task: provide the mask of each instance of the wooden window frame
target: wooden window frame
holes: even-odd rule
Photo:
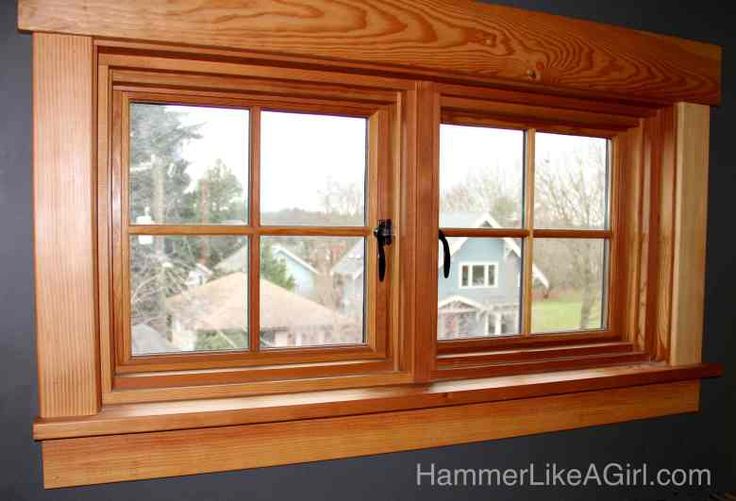
[[[45,486],[56,487],[227,470],[447,445],[694,411],[698,410],[699,378],[717,376],[721,367],[701,363],[707,194],[709,107],[720,99],[720,48],[711,45],[508,8],[440,0],[429,17],[420,2],[380,6],[349,0],[318,16],[223,16],[214,4],[195,9],[145,10],[140,2],[19,0],[19,27],[34,32],[34,180],[36,300],[40,413],[33,436],[42,441]],[[158,92],[185,93],[186,87],[207,88],[207,99],[232,99],[234,82],[246,77],[260,82],[259,96],[272,95],[274,86],[291,86],[284,94],[291,103],[306,88],[295,82],[309,79],[310,99],[339,98],[371,106],[391,102],[393,121],[389,150],[398,196],[391,207],[400,223],[393,258],[390,317],[397,334],[385,343],[390,365],[375,374],[291,374],[291,378],[256,380],[165,380],[173,371],[159,373],[161,385],[121,386],[115,379],[111,310],[110,235],[104,228],[117,209],[110,206],[108,170],[111,93],[98,91],[141,77]],[[612,138],[615,191],[610,232],[616,287],[610,307],[611,333],[555,334],[530,341],[530,336],[497,344],[452,343],[450,349],[437,345],[434,315],[422,314],[436,305],[438,205],[437,195],[439,123],[451,113],[458,120]],[[394,39],[383,24],[341,27],[341,37],[303,35],[334,29],[334,22],[349,19],[383,20],[386,15],[425,20],[443,43],[430,43],[417,24],[405,24],[404,38]],[[558,57],[548,52],[570,38],[587,43],[591,56]],[[521,40],[515,51],[498,51],[499,31],[515,39],[537,33],[534,51]],[[186,73],[187,85],[161,85],[165,78]],[[456,26],[463,27],[464,44],[455,44]],[[544,418],[526,419],[530,407]],[[321,2],[302,0],[318,12]]]
[[[257,348],[235,352],[162,354],[132,357],[130,344],[127,237],[135,235],[216,235],[243,236],[249,239],[249,269],[258,269],[258,245],[261,236],[347,236],[364,238],[366,243],[366,277],[376,277],[375,244],[370,232],[380,218],[396,218],[393,201],[395,171],[401,167],[391,159],[392,139],[396,134],[399,94],[368,87],[342,88],[343,96],[328,85],[314,86],[311,72],[283,75],[274,69],[268,79],[219,76],[203,77],[187,70],[185,61],[179,62],[179,73],[161,74],[145,70],[156,65],[149,57],[106,53],[104,49],[98,52],[98,105],[99,123],[108,124],[109,132],[100,135],[100,150],[107,152],[98,159],[99,213],[110,216],[99,220],[100,275],[113,277],[117,282],[100,284],[99,292],[109,296],[110,307],[99,312],[113,328],[113,342],[103,342],[103,402],[119,402],[119,390],[149,389],[152,396],[161,388],[161,398],[166,398],[166,388],[173,386],[262,382],[260,391],[268,391],[269,382],[288,379],[360,377],[381,373],[388,382],[396,382],[395,374],[389,374],[399,362],[389,348],[397,343],[396,320],[391,318],[390,289],[394,267],[389,267],[388,280],[366,280],[366,341],[364,345],[286,348],[264,351],[258,351],[258,301],[249,304],[250,345]],[[227,107],[251,110],[250,137],[249,225],[214,225],[170,224],[140,225],[129,222],[127,182],[128,114],[131,103],[149,103]],[[367,209],[365,225],[360,227],[275,226],[261,225],[258,217],[260,164],[260,113],[271,110],[320,113],[366,118],[369,142],[367,163]],[[258,290],[250,274],[250,297],[258,298]],[[383,378],[376,375],[369,378],[372,384]]]
[[[536,372],[548,365],[559,368],[584,367],[651,360],[650,355],[630,342],[624,334],[617,308],[626,302],[627,292],[623,285],[629,281],[625,273],[636,273],[632,268],[621,268],[627,235],[618,231],[621,206],[627,202],[620,188],[632,171],[615,163],[614,153],[625,155],[627,146],[618,140],[619,135],[639,126],[641,110],[614,107],[603,104],[586,108],[579,103],[561,101],[553,97],[528,104],[522,93],[441,84],[436,87],[440,96],[437,127],[441,124],[488,127],[524,131],[524,173],[523,224],[518,228],[441,228],[447,237],[513,238],[522,240],[523,260],[521,306],[521,327],[519,335],[451,339],[437,341],[437,358],[432,369],[433,379],[476,377],[491,373],[499,374]],[[534,180],[535,136],[537,132],[579,135],[602,138],[608,140],[607,209],[606,225],[601,229],[556,229],[536,228],[534,222]],[[604,239],[606,247],[604,322],[602,328],[585,331],[531,333],[531,318],[533,271],[533,241],[538,238],[563,238]],[[423,223],[439,230],[439,214],[432,213]],[[437,283],[426,279],[420,287],[437,293]],[[439,198],[439,187],[436,181],[433,187],[434,198]],[[544,347],[544,355],[531,350],[536,346]]]

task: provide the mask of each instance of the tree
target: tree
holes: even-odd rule
[[[245,214],[245,203],[242,185],[230,168],[219,157],[212,166],[208,168],[203,177],[199,179],[190,197],[192,210],[199,215],[200,223],[215,224],[230,221],[243,222]]]
[[[441,194],[440,201],[443,212],[459,212],[488,213],[503,226],[517,226],[520,221],[521,195],[521,185],[504,175],[505,169],[496,164],[469,173],[464,181],[453,186]],[[523,166],[519,165],[515,167],[520,171]]]
[[[135,104],[131,107],[130,122],[130,212],[132,217],[149,215],[157,222],[182,220],[191,215],[191,207],[186,192],[192,180],[186,171],[189,163],[181,157],[181,148],[185,142],[201,137],[197,132],[198,126],[186,126],[181,123],[180,114],[161,105]]]
[[[199,137],[196,126],[183,126],[178,114],[161,105],[135,104],[131,106],[130,123],[130,161],[129,172],[130,214],[135,222],[140,218],[148,218],[156,222],[182,220],[190,211],[186,191],[191,181],[187,172],[188,162],[181,157],[181,147],[187,141]],[[140,237],[131,239],[131,290],[132,324],[145,323],[162,332],[166,331],[167,322],[164,305],[165,298],[183,289],[186,278],[186,267],[174,266],[171,261],[193,262],[186,246],[186,239],[176,239],[160,237]]]
[[[333,180],[328,179],[324,188],[319,193],[323,212],[329,222],[340,224],[361,224],[364,213],[364,188],[354,183],[339,183]]]
[[[262,277],[271,282],[287,290],[293,290],[296,284],[294,279],[289,273],[285,263],[274,256],[272,244],[265,239],[262,244],[260,260],[260,272]]]

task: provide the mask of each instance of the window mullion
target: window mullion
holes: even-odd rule
[[[249,334],[249,342],[248,347],[250,351],[256,352],[260,351],[260,226],[260,163],[261,111],[260,107],[252,107],[250,111],[249,166],[249,209],[248,207],[250,226],[254,229],[249,244],[248,289],[247,305],[243,306],[248,308]]]
[[[525,136],[524,175],[524,226],[528,233],[523,246],[523,273],[521,309],[522,313],[520,336],[528,336],[531,331],[531,314],[533,283],[533,245],[534,223],[534,188],[535,176],[534,172],[535,154],[535,129],[527,129]]]

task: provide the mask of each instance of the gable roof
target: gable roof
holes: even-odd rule
[[[177,320],[187,328],[193,330],[214,330],[241,329],[247,327],[247,278],[244,272],[235,272],[166,299],[167,310],[171,313],[177,315]],[[270,308],[261,308],[260,315],[261,330],[315,327],[329,325],[346,325],[352,323],[351,319],[327,307],[281,287],[265,279],[260,279],[261,304],[269,304]]]
[[[483,227],[498,228],[502,226],[488,213],[480,215],[472,213],[461,213],[446,213],[442,215],[441,227],[466,228],[479,228]],[[350,275],[352,279],[358,278],[364,269],[364,243],[359,240],[333,267],[330,273],[346,275]],[[467,241],[469,237],[448,238],[451,256],[457,253]],[[533,275],[545,288],[549,288],[549,280],[537,266],[533,264]],[[521,257],[521,249],[514,239],[505,237],[504,242],[517,256]],[[439,256],[438,268],[442,266],[442,257]]]
[[[465,228],[480,228],[484,227],[493,228],[498,228],[502,226],[489,214],[487,213],[481,215],[469,213],[451,213],[443,215],[441,223],[442,227]],[[468,241],[469,237],[456,237],[452,238],[448,238],[448,242],[451,256],[455,255],[464,245]],[[549,281],[542,271],[538,268],[536,264],[532,264],[533,276],[537,280],[547,289],[549,288]],[[522,254],[520,247],[513,238],[503,237],[504,241],[514,254],[521,258]],[[442,266],[441,255],[439,266]]]
[[[171,343],[163,334],[144,323],[140,323],[132,326],[131,330],[132,352],[138,355],[155,354],[159,353],[180,352],[180,348]]]

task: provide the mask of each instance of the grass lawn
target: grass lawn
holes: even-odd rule
[[[580,329],[580,313],[582,302],[579,297],[572,296],[560,298],[536,300],[533,304],[532,311],[532,332],[542,332]],[[588,327],[593,329],[600,328],[600,302],[597,302],[593,309],[592,317]]]

